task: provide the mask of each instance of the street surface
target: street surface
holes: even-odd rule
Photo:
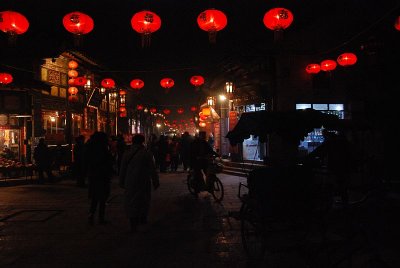
[[[238,211],[241,203],[237,196],[239,182],[246,182],[245,178],[222,174],[218,174],[225,187],[225,197],[221,204],[214,202],[212,196],[204,192],[197,199],[189,194],[186,183],[186,173],[160,173],[160,188],[153,192],[149,223],[134,234],[129,234],[129,224],[122,207],[123,190],[117,187],[117,178],[113,180],[112,192],[106,210],[106,219],[112,222],[106,225],[99,225],[96,221],[94,226],[90,226],[87,221],[89,202],[86,188],[77,188],[73,179],[65,179],[51,184],[37,185],[30,182],[20,185],[3,185],[0,189],[0,267],[58,267],[196,267],[283,267],[307,267],[302,257],[297,254],[286,253],[274,254],[266,253],[264,260],[257,264],[248,262],[241,242],[240,221],[228,216],[229,211]],[[396,240],[399,233],[392,233],[392,243],[384,251],[389,262],[398,264]],[[358,253],[351,267],[384,267],[382,266],[365,266],[364,255]],[[388,226],[398,230],[397,224],[391,216],[392,224]],[[388,213],[393,214],[391,208]]]

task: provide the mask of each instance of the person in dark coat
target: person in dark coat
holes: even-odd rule
[[[179,150],[180,148],[180,155],[182,162],[184,171],[185,171],[189,168],[190,164],[190,145],[193,141],[193,139],[187,131],[185,132],[184,132],[181,138],[180,143]]]
[[[110,185],[113,172],[113,160],[112,155],[108,147],[108,136],[103,132],[95,132],[91,137],[87,144],[87,149],[85,153],[85,158],[87,166],[87,172],[89,185],[88,190],[89,198],[91,199],[91,203],[89,213],[89,224],[93,224],[95,214],[98,206],[99,208],[99,223],[102,224],[108,223],[105,219],[105,205],[110,193]]]
[[[151,196],[151,184],[155,190],[159,187],[159,179],[155,164],[154,158],[151,152],[144,147],[145,136],[138,134],[133,137],[131,149],[124,154],[121,165],[121,169],[119,177],[119,186],[125,189],[124,198],[124,206],[127,216],[130,220],[131,232],[135,232],[138,225],[146,223],[150,206]]]
[[[45,142],[44,138],[40,138],[37,146],[34,150],[34,157],[36,166],[38,173],[38,181],[40,184],[44,183],[44,173],[46,173],[48,181],[50,182],[54,181],[54,176],[51,169],[53,160],[52,155],[46,143]]]
[[[77,137],[76,136],[75,143],[73,150],[74,162],[73,168],[74,166],[74,173],[77,179],[77,186],[80,187],[84,187],[85,185],[85,177],[84,156],[84,152],[85,148],[84,141],[85,139],[83,135],[81,135]]]
[[[117,153],[116,157],[117,161],[116,162],[117,174],[119,174],[120,170],[121,160],[122,162],[123,155],[126,149],[126,143],[125,143],[123,135],[119,134],[118,134],[116,138],[116,147]]]
[[[160,137],[158,143],[158,153],[160,168],[160,173],[161,171],[163,173],[167,171],[167,163],[168,145],[168,137],[164,135],[160,135]]]

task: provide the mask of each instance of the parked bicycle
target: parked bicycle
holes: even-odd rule
[[[216,175],[222,171],[222,165],[219,157],[211,157],[207,160],[209,160],[206,177],[206,183],[200,179],[196,179],[194,175],[194,170],[193,172],[192,168],[187,176],[187,184],[189,192],[194,195],[197,195],[198,192],[204,191],[208,191],[212,195],[216,202],[222,202],[224,195],[224,188],[222,183]]]

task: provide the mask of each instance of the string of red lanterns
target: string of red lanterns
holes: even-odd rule
[[[320,64],[313,63],[306,66],[306,72],[310,74],[316,74],[320,72],[321,70],[327,72],[332,71],[336,68],[338,63],[341,66],[346,67],[354,65],[357,61],[357,56],[353,53],[346,52],[338,56],[337,61],[331,60],[330,59],[322,61]]]

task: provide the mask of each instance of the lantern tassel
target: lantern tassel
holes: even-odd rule
[[[151,43],[151,33],[143,33],[141,36],[141,42],[142,48],[149,47],[150,47]]]
[[[280,43],[283,39],[283,30],[275,30],[274,33],[274,42],[276,43]]]
[[[8,41],[8,45],[11,46],[15,46],[16,44],[17,38],[17,34],[11,33],[10,35],[9,33]]]
[[[82,40],[82,35],[74,35],[73,41],[74,43],[74,47],[76,47],[76,48],[81,46]]]
[[[216,42],[217,31],[215,30],[210,30],[208,33],[209,38],[209,42],[212,44],[215,44]]]

